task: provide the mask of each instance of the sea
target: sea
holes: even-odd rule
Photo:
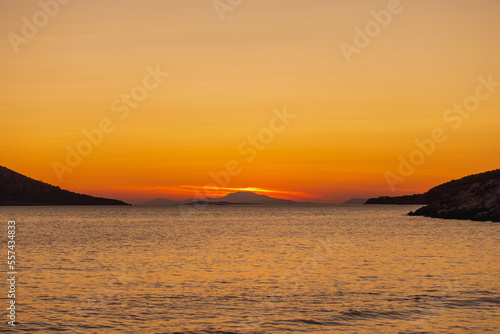
[[[405,214],[419,206],[365,205],[294,205],[290,206],[229,205],[225,206],[193,206],[154,208],[134,206],[0,207],[3,274],[0,286],[0,332],[39,333],[173,333],[180,334],[289,333],[500,333],[500,223],[410,217]],[[15,220],[15,274],[7,267],[8,245],[8,221]],[[9,325],[9,309],[11,300],[15,301],[15,326]],[[13,282],[6,280],[15,276],[15,298],[8,297]]]

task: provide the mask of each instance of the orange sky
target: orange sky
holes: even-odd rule
[[[416,193],[453,178],[498,168],[500,112],[500,61],[500,2],[493,0],[345,1],[251,0],[232,7],[226,1],[105,0],[69,1],[43,0],[45,10],[38,1],[0,0],[0,87],[1,109],[0,136],[0,165],[69,190],[137,202],[158,197],[181,199],[198,194],[221,195],[244,188],[276,197],[321,202],[339,202],[350,198]],[[80,158],[67,162],[68,149],[81,152]],[[429,144],[434,129],[442,129],[441,137]],[[400,156],[410,164],[410,172],[401,168]],[[454,106],[464,104],[470,110],[454,111]],[[431,145],[419,149],[416,139]],[[82,132],[93,133],[92,142]]]

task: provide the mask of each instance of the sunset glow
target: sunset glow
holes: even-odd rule
[[[218,12],[210,1],[88,1],[68,1],[37,27],[32,18],[42,10],[38,1],[6,1],[0,2],[2,39],[0,61],[3,65],[0,78],[2,106],[0,127],[1,165],[34,178],[73,191],[125,200],[134,203],[159,197],[178,199],[192,198],[198,194],[223,196],[234,191],[250,191],[275,197],[314,202],[340,202],[350,198],[417,193],[454,178],[498,168],[500,112],[500,44],[498,39],[500,3],[494,0],[398,1],[398,7],[388,1],[276,1],[258,0],[246,1],[229,12]]]
[[[160,196],[166,194],[171,194],[171,199],[182,200],[190,197],[201,199],[208,197],[213,197],[218,198],[234,192],[252,192],[279,198],[302,201],[308,199],[315,199],[315,196],[303,192],[266,189],[253,187],[239,188],[225,188],[209,186],[200,187],[196,186],[164,187],[159,186],[145,187],[114,187],[119,191],[130,192],[138,195],[143,194],[144,198],[148,198],[153,194]]]

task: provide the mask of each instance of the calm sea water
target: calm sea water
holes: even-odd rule
[[[415,206],[212,206],[186,217],[178,208],[100,207],[0,207],[5,233],[8,219],[17,221],[17,324],[15,329],[7,327],[7,285],[2,277],[0,288],[2,321],[0,331],[38,333],[309,333],[500,333],[500,225],[495,223],[432,219],[405,216]],[[6,257],[7,243],[6,234],[2,233],[2,253]]]

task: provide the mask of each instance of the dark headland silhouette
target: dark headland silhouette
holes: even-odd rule
[[[35,180],[0,165],[0,206],[24,206],[47,205],[128,205],[128,204],[118,200],[102,198],[76,193],[39,181]]]
[[[461,219],[481,221],[489,221],[500,222],[500,169],[467,176],[463,178],[445,183],[431,189],[423,194],[394,197],[381,197],[368,200],[365,204],[428,204],[414,212],[410,212],[409,215],[451,219]]]
[[[342,204],[364,204],[366,203],[368,199],[366,198],[354,198],[350,199],[341,203]]]
[[[269,204],[273,205],[277,204],[281,205],[286,204],[307,204],[307,202],[300,202],[270,197],[265,195],[261,195],[248,191],[241,191],[239,192],[231,193],[223,197],[219,198],[208,197],[203,199],[189,199],[181,201],[178,201],[162,198],[155,199],[141,204],[143,206],[156,206],[154,207],[163,206],[185,204],[197,204],[220,205],[249,204]]]

